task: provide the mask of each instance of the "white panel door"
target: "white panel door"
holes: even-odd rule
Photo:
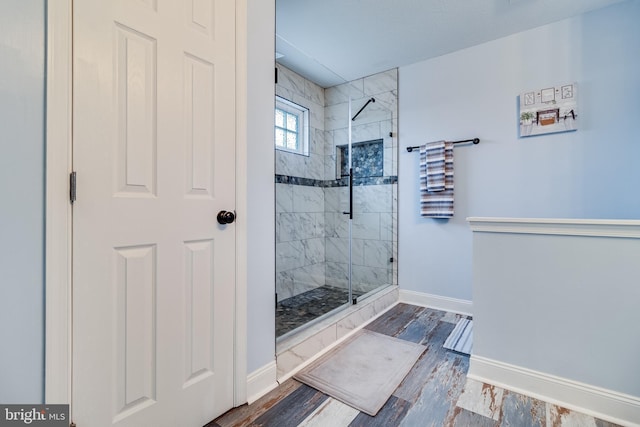
[[[73,94],[74,168],[77,172],[78,192],[73,214],[73,365],[72,420],[79,426],[202,426],[233,406],[233,363],[235,288],[235,224],[219,225],[215,217],[220,210],[235,210],[235,0],[83,0],[74,2],[74,90]]]

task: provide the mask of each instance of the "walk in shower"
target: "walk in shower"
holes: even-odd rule
[[[278,63],[278,82],[276,86],[276,167],[276,336],[280,338],[334,314],[389,286],[397,285],[397,70],[392,70],[324,89]],[[297,140],[293,133],[303,134]]]

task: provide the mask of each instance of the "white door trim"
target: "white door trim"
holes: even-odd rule
[[[72,210],[69,201],[69,174],[72,169],[72,0],[58,0],[47,4],[47,55],[46,148],[46,184],[45,289],[46,322],[45,327],[45,402],[67,404],[71,402],[72,320],[71,233]],[[234,355],[234,405],[238,406],[246,402],[247,321],[246,228],[246,168],[241,165],[246,165],[246,57],[247,53],[246,36],[248,30],[246,22],[247,0],[238,0],[236,13],[237,27],[237,90],[238,104],[236,113],[237,123],[237,185],[236,189],[237,209],[241,214],[237,221],[236,279]]]
[[[69,200],[69,176],[72,166],[71,148],[72,136],[72,66],[72,0],[49,1],[47,5],[46,94],[46,177],[45,286],[45,404],[69,404],[71,399],[71,238],[71,226],[72,212]]]
[[[236,217],[236,290],[234,360],[234,406],[239,406],[247,402],[247,256],[247,171],[246,167],[247,157],[247,36],[248,29],[247,20],[247,0],[237,0],[236,5],[236,165],[236,210],[241,214]]]
[[[248,67],[247,62],[248,49],[247,44],[248,27],[247,18],[248,0],[236,0],[236,7],[236,171],[236,208],[239,213],[236,220],[236,281],[234,363],[234,406],[239,406],[247,402],[247,301],[247,274],[248,268],[247,261],[248,257],[247,236],[247,186],[248,172],[246,167],[248,154],[247,125],[247,71]]]

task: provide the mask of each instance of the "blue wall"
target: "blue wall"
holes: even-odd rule
[[[0,6],[0,315],[0,403],[39,403],[43,401],[44,381],[44,174],[45,44],[45,0],[1,0]]]
[[[399,139],[402,147],[399,157],[399,284],[401,288],[439,296],[471,300],[471,232],[465,218],[472,216],[640,219],[640,137],[636,126],[640,113],[640,1],[627,1],[616,5],[419,63],[400,68],[399,109]],[[441,139],[465,139],[480,137],[481,145],[456,147],[455,152],[455,217],[447,221],[420,218],[418,202],[418,154],[405,152],[404,147]],[[517,97],[521,92],[568,82],[578,82],[579,130],[575,132],[518,139]]]
[[[246,164],[237,166],[246,176],[246,201],[238,201],[239,206],[246,205],[246,230],[238,230],[239,245],[246,245],[247,255],[246,263],[247,269],[247,369],[249,374],[274,361],[275,354],[275,188],[273,179],[275,171],[275,155],[273,145],[273,113],[275,104],[275,87],[272,73],[275,67],[274,53],[275,13],[275,0],[248,0],[247,5],[247,89],[246,98],[240,104],[247,103],[246,130]]]

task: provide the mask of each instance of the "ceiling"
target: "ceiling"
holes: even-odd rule
[[[277,61],[325,88],[394,68],[414,63],[573,16],[622,1],[618,0],[276,0],[276,56],[282,55]]]

